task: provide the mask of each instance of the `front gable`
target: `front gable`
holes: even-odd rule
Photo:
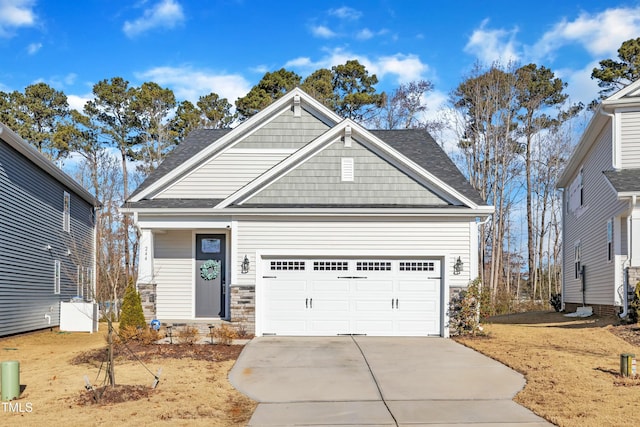
[[[339,205],[391,205],[414,206],[444,206],[449,204],[445,199],[410,177],[405,173],[355,140],[348,146],[342,141],[333,142],[304,162],[286,172],[277,179],[241,203],[245,206],[258,205],[320,205],[324,206]]]

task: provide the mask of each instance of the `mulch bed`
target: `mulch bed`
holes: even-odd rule
[[[615,325],[610,328],[610,330],[613,334],[626,341],[636,346],[640,346],[640,324],[622,324],[620,325]]]
[[[130,342],[125,345],[121,344],[114,346],[114,358],[117,360],[138,360],[147,361],[155,358],[166,359],[180,359],[187,358],[195,360],[202,360],[214,362],[220,362],[230,360],[235,360],[243,349],[243,345],[197,344],[145,344],[134,342]],[[87,363],[91,364],[100,363],[106,361],[107,352],[105,348],[88,351],[80,354],[72,359],[71,363],[75,365],[83,364]]]
[[[104,405],[140,400],[148,397],[155,391],[151,387],[139,385],[117,385],[113,387],[107,386],[85,391],[76,399],[76,403],[81,406],[86,406],[95,404]]]

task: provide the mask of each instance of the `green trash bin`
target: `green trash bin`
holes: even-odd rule
[[[1,378],[0,387],[0,400],[4,401],[8,401],[19,398],[20,393],[20,384],[19,361],[5,361],[0,364],[0,374]]]

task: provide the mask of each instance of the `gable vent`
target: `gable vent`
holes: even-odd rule
[[[354,158],[341,158],[341,181],[354,181]]]

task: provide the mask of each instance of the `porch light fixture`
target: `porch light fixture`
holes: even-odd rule
[[[459,275],[463,270],[463,262],[462,262],[460,257],[458,257],[453,267],[453,274],[455,275]]]
[[[249,271],[250,266],[250,262],[246,254],[242,262],[242,266],[241,270],[242,274],[247,274]]]

